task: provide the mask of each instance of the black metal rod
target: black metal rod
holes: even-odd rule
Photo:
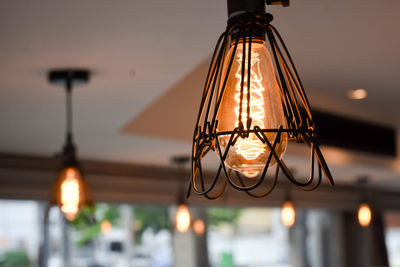
[[[72,81],[69,79],[67,79],[66,82],[66,143],[68,144],[72,143],[73,139],[73,133],[72,135],[73,129],[73,116],[72,97]]]

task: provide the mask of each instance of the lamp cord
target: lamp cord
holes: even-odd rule
[[[66,140],[67,144],[72,144],[73,139],[72,136],[73,115],[72,110],[72,82],[70,78],[68,78],[66,82]]]

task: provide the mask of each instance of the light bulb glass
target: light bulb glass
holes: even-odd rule
[[[250,65],[250,116],[252,119],[250,130],[256,125],[262,129],[278,129],[281,127],[286,128],[286,120],[284,115],[279,86],[277,82],[270,54],[268,50],[262,42],[252,42]],[[249,178],[255,177],[260,174],[263,170],[270,152],[268,145],[263,143],[254,133],[250,133],[248,137],[244,138],[240,137],[232,148],[231,146],[225,161],[228,167],[243,174]],[[219,132],[230,131],[239,126],[240,95],[242,79],[243,55],[243,43],[239,43],[233,61],[227,81],[223,98],[217,116]],[[242,112],[241,122],[246,130],[247,124],[248,68],[249,61],[248,56],[249,45],[246,42],[246,53],[243,89]],[[287,134],[283,133],[279,142],[276,146],[275,151],[280,159],[284,155],[287,145]],[[232,45],[224,62],[223,73],[227,72],[228,65],[234,49],[234,45]],[[225,149],[230,139],[230,135],[221,135],[219,138],[220,145]],[[268,140],[273,144],[277,134],[273,132],[265,133]],[[270,166],[275,164],[276,160],[272,157]]]
[[[102,233],[105,234],[109,233],[112,229],[112,224],[107,220],[103,221],[102,220],[100,227]]]
[[[354,90],[349,90],[347,93],[348,98],[354,100],[359,100],[367,98],[368,94],[368,91],[365,89],[352,89]]]
[[[60,197],[58,205],[59,205],[62,212],[66,218],[66,219],[70,221],[74,220],[79,210],[81,198],[81,175],[78,169],[74,168],[66,168],[61,172],[60,177],[61,181],[60,186]]]
[[[187,206],[188,205],[182,204],[178,206],[178,209],[176,215],[176,226],[178,231],[183,232],[187,232],[190,226],[191,220],[190,214]]]
[[[196,220],[195,220],[193,224],[193,228],[194,232],[198,235],[203,235],[205,231],[205,225],[203,221],[199,219],[198,219]]]
[[[364,203],[361,203],[358,210],[358,220],[360,225],[364,227],[368,227],[370,224],[372,217],[372,213],[370,208],[368,204]]]
[[[282,207],[281,214],[281,218],[282,222],[286,227],[290,227],[294,225],[295,221],[295,215],[296,217],[294,206],[292,202],[290,201],[285,201]]]

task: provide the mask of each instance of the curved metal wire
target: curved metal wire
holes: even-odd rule
[[[222,33],[217,42],[207,75],[193,137],[192,156],[192,175],[189,184],[187,197],[192,191],[209,199],[215,199],[223,194],[228,184],[237,190],[242,191],[253,197],[263,197],[271,193],[276,185],[280,169],[287,179],[304,190],[313,190],[321,184],[322,172],[332,186],[333,179],[325,160],[319,148],[317,128],[312,119],[310,106],[298,74],[288,50],[276,28],[271,25],[272,15],[257,16],[251,13],[247,13],[238,16],[229,22],[226,31]],[[266,33],[268,43],[272,55],[281,97],[284,114],[287,122],[287,127],[280,126],[276,129],[262,129],[256,125],[251,129],[250,98],[251,78],[250,71],[246,72],[246,63],[249,71],[251,66],[251,49],[254,38],[255,27],[263,27]],[[233,179],[232,172],[225,163],[229,151],[239,138],[246,138],[253,133],[270,150],[262,174],[250,185],[245,185],[243,178],[239,173],[236,174],[238,183]],[[239,124],[236,128],[229,131],[218,131],[218,124],[217,115],[221,105],[235,56],[236,56],[239,42],[243,47],[241,73],[238,120]],[[310,174],[301,182],[295,177],[275,150],[283,134],[287,135],[290,140],[304,143],[310,147]],[[201,161],[211,150],[215,151],[220,161],[216,174],[206,185],[205,178]],[[270,186],[263,193],[255,193],[251,191],[259,188],[264,182],[272,161],[277,167]],[[221,136],[229,136],[229,140],[225,148],[221,147],[219,140]],[[247,75],[247,102],[244,102],[245,75]],[[265,133],[276,133],[274,142],[268,139]],[[247,122],[242,123],[243,112],[247,112]],[[222,186],[218,186],[221,176],[223,176]],[[228,49],[234,49],[228,58]],[[247,103],[245,109],[243,103]],[[317,172],[314,171],[317,165]]]

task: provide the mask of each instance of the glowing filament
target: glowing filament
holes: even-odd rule
[[[264,88],[262,85],[262,77],[258,70],[259,70],[259,66],[260,60],[257,53],[253,52],[251,54],[250,85],[250,112],[252,120],[252,125],[258,126],[262,129],[265,127],[263,122],[265,117],[264,107],[264,96],[263,98]],[[237,142],[237,152],[247,160],[254,160],[266,150],[264,145],[255,134],[250,134],[247,139],[239,138]],[[236,91],[235,98],[237,105],[235,108],[235,114],[237,119],[235,123],[235,127],[239,126],[240,99],[242,83],[242,62],[240,59],[239,63],[239,67],[236,73],[236,76],[238,80],[236,87]],[[241,120],[244,126],[246,125],[248,116],[247,111],[248,83],[248,67],[245,63],[245,73],[243,83],[242,116]],[[242,58],[242,54],[238,53],[237,57]],[[255,177],[258,173],[251,175]]]
[[[221,89],[225,88],[220,107],[217,114],[218,126],[218,131],[223,132],[231,132],[241,126],[249,134],[235,139],[235,143],[229,141],[233,135],[229,134],[220,135],[219,140],[221,147],[228,150],[225,162],[229,168],[251,178],[255,177],[263,171],[268,160],[270,152],[269,146],[254,133],[248,131],[254,131],[256,126],[263,130],[265,137],[271,144],[277,141],[274,151],[279,158],[283,157],[287,144],[287,134],[281,134],[280,139],[276,139],[277,133],[269,130],[285,128],[286,124],[286,119],[284,115],[279,85],[277,83],[271,57],[268,50],[262,42],[253,42],[251,48],[251,53],[249,53],[249,45],[244,49],[244,43],[237,44],[237,49],[235,52],[235,44],[231,46],[227,58],[234,58],[231,60],[227,60],[224,64],[223,72],[227,74],[225,82],[221,82]],[[270,167],[276,163],[276,159],[272,158],[268,163]],[[244,52],[246,57],[243,62],[243,56]]]
[[[76,169],[70,168],[66,170],[65,178],[61,185],[61,210],[65,215],[68,220],[73,220],[75,217],[79,209],[80,195],[79,181],[76,176]]]

